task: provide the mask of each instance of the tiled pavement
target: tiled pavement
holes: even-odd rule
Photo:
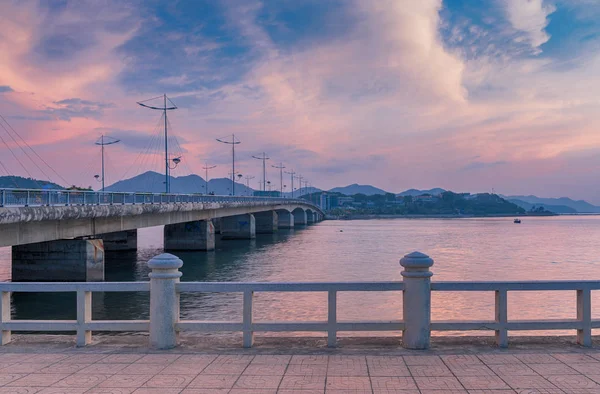
[[[286,393],[290,394],[335,393],[424,393],[438,394],[479,393],[542,393],[546,394],[563,393],[600,393],[600,350],[555,353],[538,351],[534,353],[503,351],[457,354],[414,353],[410,355],[378,356],[376,349],[362,355],[334,354],[296,354],[284,355],[248,354],[241,351],[237,354],[210,354],[166,352],[149,354],[145,352],[134,353],[127,349],[107,353],[88,351],[45,353],[12,348],[8,352],[0,353],[0,393],[48,393],[163,394],[179,393],[198,394],[253,394]]]

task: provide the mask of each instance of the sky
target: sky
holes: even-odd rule
[[[8,173],[98,188],[94,175],[100,172],[100,147],[94,144],[102,134],[122,140],[106,148],[106,184],[149,170],[164,171],[161,113],[138,106],[136,102],[166,94],[179,109],[168,112],[171,158],[181,156],[181,163],[171,172],[175,177],[197,172],[204,177],[204,164],[216,165],[209,177],[227,177],[232,168],[230,147],[215,140],[233,134],[241,142],[236,149],[236,168],[256,189],[262,174],[262,162],[251,157],[267,152],[269,181],[278,186],[280,171],[269,166],[280,163],[308,179],[312,185],[325,189],[354,183],[370,184],[391,192],[437,187],[464,192],[494,192],[509,195],[533,194],[546,197],[567,196],[600,204],[600,40],[600,0],[185,0],[0,0],[0,113],[47,165],[15,144],[6,130],[0,129],[0,175]],[[160,99],[146,103],[161,105]]]

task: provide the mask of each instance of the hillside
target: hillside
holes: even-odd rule
[[[517,205],[527,211],[531,211],[533,209],[541,207],[548,211],[560,214],[569,214],[578,213],[576,209],[563,205],[534,204],[523,201],[522,200],[509,198],[508,201]]]
[[[526,196],[502,196],[507,199],[511,199],[520,200],[530,204],[534,204],[537,206],[543,205],[564,206],[574,209],[577,213],[600,213],[600,206],[595,206],[583,200],[573,200],[567,197],[555,198],[542,198],[531,195]]]
[[[399,196],[417,196],[426,194],[433,195],[438,195],[445,192],[447,190],[440,188],[434,188],[427,190],[409,189],[405,191],[398,194],[396,195]]]
[[[64,187],[54,183],[47,181],[40,180],[29,178],[25,178],[18,176],[0,176],[0,188],[11,188],[34,189],[64,189]]]
[[[131,178],[117,182],[107,187],[105,191],[126,192],[144,192],[161,193],[165,191],[164,180],[164,175],[151,171],[149,171]],[[206,193],[205,187],[206,183],[204,179],[197,175],[193,174],[179,177],[170,177],[171,193],[185,193],[189,194],[194,193]],[[224,178],[215,178],[208,181],[208,192],[220,195],[227,195],[231,194],[231,180]],[[253,190],[240,183],[236,183],[236,195],[252,195]]]
[[[370,185],[365,185],[353,184],[343,187],[337,187],[329,190],[329,192],[334,193],[341,193],[345,195],[349,195],[362,194],[369,196],[379,194],[384,195],[388,192]]]

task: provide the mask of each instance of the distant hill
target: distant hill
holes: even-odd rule
[[[64,189],[64,187],[54,183],[47,181],[40,180],[29,178],[25,178],[18,176],[0,176],[0,188],[10,188],[33,189]]]
[[[551,212],[562,214],[567,214],[578,213],[577,209],[563,205],[534,204],[530,203],[517,199],[509,198],[506,200],[528,211],[532,210],[532,208],[537,208],[541,207]]]
[[[396,195],[399,196],[417,196],[425,194],[436,195],[438,195],[446,191],[445,189],[437,188],[427,190],[409,189],[405,191],[398,194]]]
[[[600,213],[600,207],[591,204],[583,200],[573,200],[569,198],[565,197],[557,198],[542,198],[532,195],[527,196],[504,196],[502,197],[511,200],[520,200],[530,204],[534,204],[537,206],[543,205],[554,206],[565,206],[574,209],[578,213]]]
[[[345,195],[349,195],[362,194],[370,196],[370,195],[374,195],[379,194],[384,195],[388,192],[370,185],[365,185],[353,184],[343,187],[337,187],[329,190],[329,192],[336,193],[341,193]]]
[[[144,192],[161,193],[165,191],[164,180],[164,175],[153,171],[149,171],[131,178],[117,182],[114,184],[106,187],[106,191],[123,192]],[[203,178],[194,174],[178,177],[170,177],[171,193],[206,193],[205,187],[206,183]],[[227,195],[231,194],[231,180],[226,178],[215,178],[208,181],[208,192],[213,192],[218,195]],[[252,195],[253,190],[242,184],[236,182],[235,187],[236,195],[240,196],[245,195]]]

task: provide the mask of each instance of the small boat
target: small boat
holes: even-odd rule
[[[515,218],[513,222],[516,224],[520,224],[521,222],[522,221],[518,218]]]

